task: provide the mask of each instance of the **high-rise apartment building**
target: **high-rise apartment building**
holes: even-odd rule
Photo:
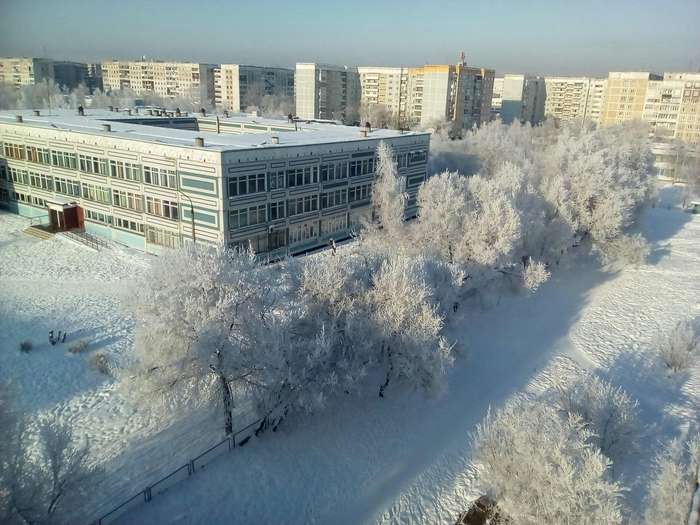
[[[492,104],[492,113],[497,116],[505,123],[510,123],[517,120],[523,123],[528,122],[532,125],[536,125],[544,119],[545,107],[545,98],[546,92],[544,78],[536,76],[530,76],[519,74],[508,74],[503,77],[494,81],[494,86]]]
[[[52,60],[41,58],[0,58],[0,84],[7,84],[17,88],[22,86],[38,84],[48,80],[54,80],[54,64]]]
[[[217,107],[235,112],[241,112],[252,106],[258,106],[264,96],[272,96],[288,100],[293,104],[294,90],[294,69],[252,66],[233,64],[223,64],[214,69],[214,100]]]
[[[470,67],[462,63],[454,65],[428,65],[409,69],[407,109],[408,120],[413,125],[429,126],[434,123],[442,121],[450,122],[457,128],[471,128],[489,120],[494,77],[494,71],[482,68]]]
[[[378,67],[362,66],[357,68],[359,76],[361,89],[360,105],[371,105],[375,104],[384,106],[391,115],[393,120],[401,127],[407,127],[409,119],[407,108],[409,73],[409,68],[399,67]]]
[[[647,87],[642,116],[642,120],[648,122],[654,135],[660,139],[676,139],[693,144],[700,144],[700,73],[665,73],[662,80],[649,80]]]
[[[604,103],[600,119],[601,124],[606,125],[619,123],[631,120],[642,120],[647,89],[649,81],[662,80],[661,76],[647,72],[609,72]]]
[[[150,92],[165,98],[174,99],[180,97],[186,97],[192,99],[195,104],[204,104],[212,102],[214,98],[214,64],[204,64],[179,62],[141,61],[125,61],[114,60],[101,63],[103,85],[106,91],[129,88],[138,94],[144,94]]]
[[[357,68],[313,63],[297,63],[294,76],[296,113],[298,117],[305,119],[319,119],[340,120],[359,108],[361,91],[359,74]]]
[[[581,120],[597,122],[604,97],[605,80],[601,79],[585,77],[545,77],[545,117],[553,118],[564,121]]]

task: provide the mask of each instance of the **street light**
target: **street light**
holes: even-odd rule
[[[181,189],[176,189],[177,192],[181,195],[188,199],[190,206],[191,219],[192,237],[193,244],[196,244],[195,227],[195,220],[193,203],[191,198],[180,190]]]

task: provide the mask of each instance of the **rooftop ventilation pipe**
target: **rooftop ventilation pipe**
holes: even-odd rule
[[[102,130],[106,132],[111,132],[111,125],[109,124],[102,124]]]
[[[206,109],[201,107],[200,112],[202,116],[206,116]]]
[[[83,106],[81,105],[76,109],[78,109],[78,113],[80,116],[84,116],[85,115]]]
[[[33,112],[34,116],[40,116],[40,110],[34,110]]]
[[[22,115],[16,115],[15,118],[16,122],[22,123],[23,122],[23,118]]]
[[[149,109],[146,111],[147,115],[151,115],[152,117],[153,113],[153,110],[151,109]]]
[[[271,136],[271,143],[274,144],[279,144],[279,136]]]
[[[204,147],[204,138],[200,137],[195,137],[195,146],[198,147]]]
[[[132,115],[132,111],[131,109],[127,109],[127,113],[130,117]]]
[[[365,127],[364,127],[360,129],[360,132],[361,136],[366,137],[368,136],[368,129]]]
[[[109,111],[112,112],[114,111],[114,106],[110,105],[111,106],[108,106]]]
[[[181,111],[179,107],[175,109],[175,115],[178,117],[182,116],[181,115]]]

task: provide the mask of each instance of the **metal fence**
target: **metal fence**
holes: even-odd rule
[[[171,487],[202,469],[213,460],[224,453],[245,445],[256,431],[261,428],[267,417],[263,417],[254,421],[230,435],[220,442],[212,446],[185,464],[177,468],[154,483],[146,487],[109,511],[91,523],[91,525],[108,525],[114,523],[120,516],[144,503],[150,502],[154,496],[164,493]]]

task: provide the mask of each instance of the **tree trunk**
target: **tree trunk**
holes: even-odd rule
[[[223,405],[225,420],[225,432],[227,436],[233,434],[233,421],[232,412],[233,404],[231,388],[223,372],[223,357],[221,352],[218,349],[216,353],[217,361],[217,366],[211,368],[218,375],[221,390]]]
[[[391,375],[393,372],[393,363],[392,354],[390,348],[387,348],[387,356],[389,364],[389,367],[387,371],[386,376],[385,382],[381,386],[379,392],[379,397],[384,397],[384,392],[390,383]]]

